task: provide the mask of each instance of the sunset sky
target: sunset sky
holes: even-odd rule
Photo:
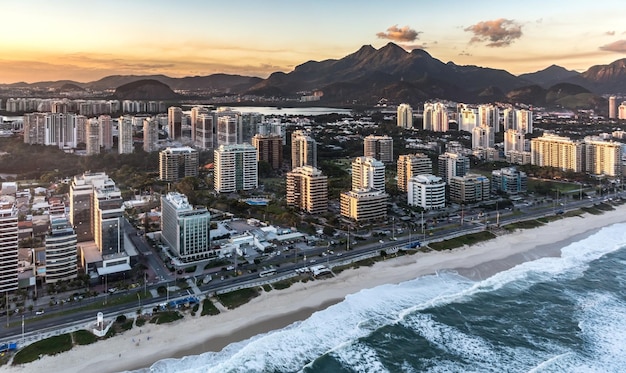
[[[228,73],[265,77],[275,71],[290,71],[297,65],[310,60],[337,59],[355,51],[367,43],[379,49],[391,40],[407,49],[423,48],[440,61],[504,69],[515,74],[538,71],[554,63],[572,70],[583,71],[593,65],[610,63],[626,56],[626,25],[622,2],[616,0],[592,1],[476,1],[447,0],[433,1],[295,0],[229,1],[180,0],[176,1],[138,0],[79,1],[75,0],[3,0],[1,5],[2,33],[0,40],[0,83],[27,82],[67,79],[86,82],[115,74],[163,74],[175,77]]]

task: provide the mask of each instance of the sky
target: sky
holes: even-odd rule
[[[0,16],[0,83],[31,82],[67,79],[85,83],[110,75],[142,75],[161,74],[177,77],[223,73],[265,77],[276,71],[290,72],[298,65],[311,60],[339,59],[368,44],[377,49],[392,41],[408,50],[423,48],[432,56],[444,62],[504,69],[516,75],[541,70],[553,64],[581,72],[594,65],[607,64],[626,56],[626,20],[620,0],[588,1],[535,0],[515,1],[410,0],[404,1],[332,0],[204,0],[88,0],[2,0]]]

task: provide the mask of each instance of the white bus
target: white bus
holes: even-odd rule
[[[258,273],[260,277],[265,277],[275,275],[276,273],[276,269],[267,269],[269,270],[264,270]]]

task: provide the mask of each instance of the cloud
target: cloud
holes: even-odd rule
[[[612,43],[604,45],[599,47],[600,50],[613,52],[622,53],[626,53],[626,40],[619,40]]]
[[[472,32],[474,34],[469,43],[488,42],[487,47],[503,47],[508,46],[514,41],[522,36],[521,24],[509,19],[500,18],[495,20],[483,21],[464,29],[464,31]]]
[[[400,44],[400,46],[404,49],[408,51],[411,51],[415,49],[427,49],[428,47],[426,44],[426,43],[422,44]]]
[[[615,31],[613,30],[611,31],[606,31],[605,34],[606,35],[612,36],[615,35]]]
[[[395,25],[388,28],[386,32],[379,32],[376,34],[378,38],[391,40],[401,42],[412,42],[418,39],[420,32],[410,28],[409,26],[405,26],[400,28],[396,25]]]
[[[463,50],[464,51],[462,51],[457,55],[462,56],[471,56],[473,55],[468,52]]]

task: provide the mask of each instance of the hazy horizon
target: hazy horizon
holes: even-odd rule
[[[460,65],[473,65],[506,70],[515,75],[539,71],[553,64],[581,72],[594,65],[608,64],[623,57],[626,52],[626,28],[623,24],[618,0],[610,0],[598,6],[588,1],[574,1],[566,4],[532,0],[519,4],[481,0],[470,4],[457,0],[449,0],[436,4],[404,0],[385,5],[371,1],[322,1],[295,4],[285,1],[234,1],[227,4],[209,1],[185,0],[175,3],[163,1],[125,2],[120,0],[83,2],[68,0],[61,3],[36,0],[9,0],[3,4],[3,23],[6,36],[0,42],[4,54],[0,59],[0,83],[70,80],[85,83],[113,75],[166,75],[172,77],[203,76],[220,73],[266,78],[271,72],[290,72],[298,65],[311,60],[339,59],[368,44],[378,49],[391,41],[410,51],[419,47],[444,63],[450,61]]]

